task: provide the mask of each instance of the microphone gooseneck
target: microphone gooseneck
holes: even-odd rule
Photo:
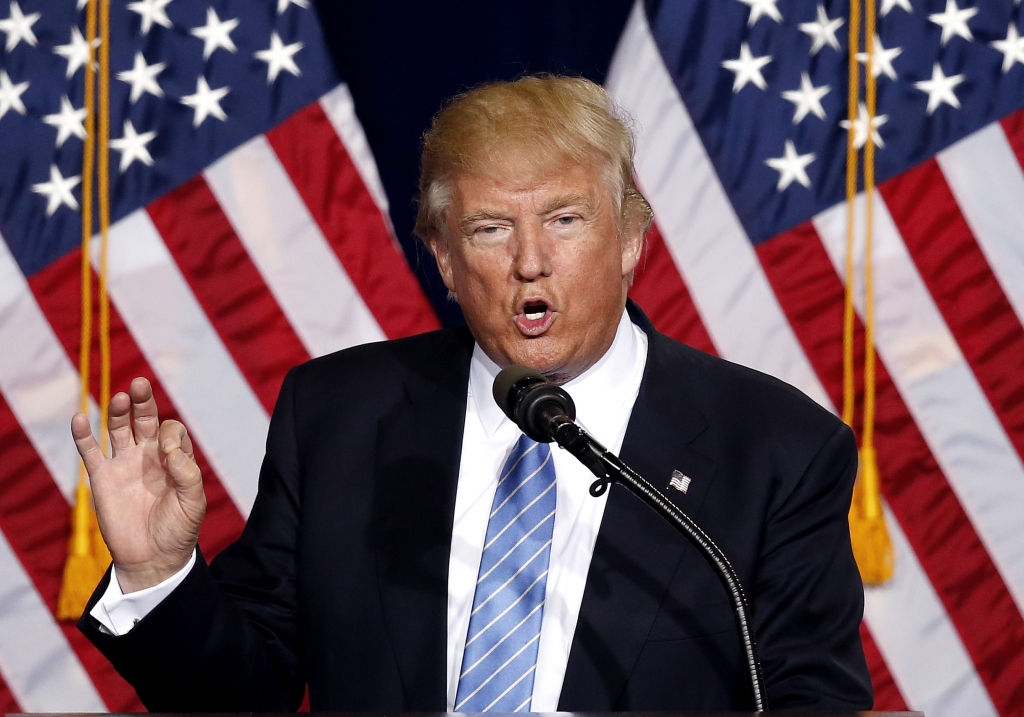
[[[578,458],[598,479],[590,486],[590,493],[596,497],[603,494],[611,482],[618,482],[646,503],[688,539],[701,553],[716,573],[730,596],[748,667],[755,706],[758,711],[766,711],[763,677],[751,628],[749,609],[743,588],[733,567],[723,552],[700,527],[655,487],[630,468],[575,423],[575,405],[565,390],[549,381],[540,373],[527,367],[513,365],[502,370],[495,379],[493,386],[494,399],[506,414],[527,436],[539,442],[555,442]]]

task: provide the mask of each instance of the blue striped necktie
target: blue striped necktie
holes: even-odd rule
[[[523,434],[516,444],[503,468],[492,504],[475,592],[456,700],[455,710],[460,712],[519,711],[530,708],[539,643],[556,503],[555,472],[549,444],[539,444]]]

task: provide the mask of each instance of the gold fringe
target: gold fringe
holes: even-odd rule
[[[100,535],[89,488],[84,480],[80,480],[76,489],[76,499],[72,514],[72,527],[69,545],[57,607],[57,617],[61,620],[76,620],[80,618],[91,595],[110,563],[109,553]]]
[[[863,581],[867,585],[879,585],[892,578],[894,567],[894,552],[887,529],[880,498],[877,462],[873,448],[863,448],[861,452],[861,461],[849,517],[850,528],[853,550]]]
[[[101,365],[100,388],[100,440],[104,453],[108,450],[107,415],[110,379],[109,300],[107,293],[107,238],[110,221],[109,202],[109,26],[110,0],[89,0],[86,11],[86,39],[89,55],[85,70],[86,135],[83,153],[81,276],[80,410],[88,415],[93,310],[90,261],[91,249],[94,174],[98,139],[99,151],[99,206],[101,237],[101,263],[99,275],[99,317]],[[100,533],[84,465],[80,463],[68,550],[57,607],[58,620],[77,620],[82,614],[92,593],[111,561],[110,553]],[[95,112],[96,72],[94,62],[94,40],[101,39],[99,89],[99,113]],[[99,130],[95,127],[98,113]]]

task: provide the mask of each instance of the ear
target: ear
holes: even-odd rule
[[[644,233],[638,228],[626,232],[622,238],[622,276],[626,277],[631,275],[639,263],[642,253],[644,245]]]
[[[439,273],[446,288],[451,292],[455,291],[453,276],[449,241],[440,235],[435,233],[430,239],[427,245],[435,259]]]

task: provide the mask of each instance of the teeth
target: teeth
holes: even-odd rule
[[[529,320],[537,320],[543,318],[546,312],[544,310],[539,312],[526,312],[525,315]]]

